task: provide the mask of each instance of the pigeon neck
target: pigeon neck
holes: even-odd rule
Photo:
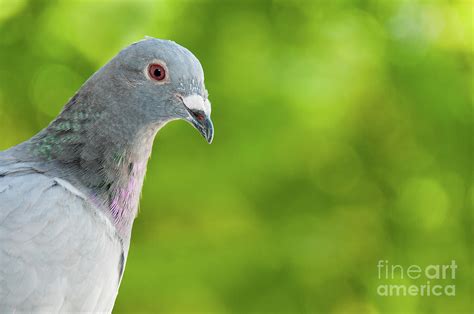
[[[30,143],[37,157],[54,165],[53,169],[60,169],[60,176],[83,188],[91,198],[91,201],[104,210],[106,214],[116,227],[119,234],[125,239],[129,239],[133,222],[138,210],[138,205],[148,160],[151,153],[154,137],[164,123],[159,123],[138,128],[139,123],[132,123],[128,120],[122,119],[97,107],[93,108],[89,105],[85,104],[75,96],[66,106],[62,113],[44,130],[32,139]]]
[[[104,175],[103,179],[106,185],[101,188],[95,190],[96,194],[101,197],[107,208],[109,216],[119,232],[129,236],[133,222],[137,214],[140,196],[147,167],[147,163],[151,153],[153,141],[158,128],[151,128],[145,130],[126,145],[113,148],[111,150],[115,158],[107,159],[102,161],[104,169],[108,169],[108,175]]]

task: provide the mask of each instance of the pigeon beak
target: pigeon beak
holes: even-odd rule
[[[211,117],[206,116],[203,112],[189,110],[189,112],[192,117],[192,121],[190,121],[193,126],[200,132],[209,144],[212,143],[214,132],[213,124],[210,118]]]
[[[185,97],[179,96],[185,107],[188,113],[188,117],[185,119],[189,122],[200,132],[209,144],[212,142],[214,134],[214,129],[213,124],[210,118],[210,102],[199,95],[194,94],[190,96]]]

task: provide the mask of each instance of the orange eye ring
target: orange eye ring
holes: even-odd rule
[[[160,81],[164,80],[166,77],[166,71],[164,67],[162,65],[158,64],[150,64],[148,69],[148,73],[149,75],[153,80]]]

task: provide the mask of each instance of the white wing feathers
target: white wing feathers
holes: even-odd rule
[[[28,166],[11,166],[0,168],[0,313],[19,312],[111,312],[118,288],[122,255],[122,246],[109,221],[100,210],[94,207],[81,192],[66,181],[40,174]]]

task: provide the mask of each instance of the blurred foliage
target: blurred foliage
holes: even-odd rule
[[[90,75],[125,46],[148,35],[173,40],[192,50],[204,65],[217,136],[210,147],[186,122],[172,123],[159,133],[143,191],[140,214],[136,221],[126,270],[114,313],[158,312],[163,313],[465,313],[473,311],[474,266],[472,134],[473,1],[374,1],[370,0],[316,1],[44,1],[0,0],[0,150],[25,140],[43,128]],[[377,294],[377,260],[409,266],[449,263],[453,259],[459,264],[456,297],[382,297]]]

